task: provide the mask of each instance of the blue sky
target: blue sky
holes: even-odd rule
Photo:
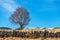
[[[24,7],[29,11],[31,20],[29,23],[30,24],[25,27],[28,28],[36,28],[38,26],[41,28],[45,27],[50,28],[56,27],[60,27],[60,0],[0,0],[0,27],[7,27],[14,28],[18,28],[19,26],[11,24],[10,20],[9,19],[10,15],[15,11],[17,7],[22,7],[20,6]]]

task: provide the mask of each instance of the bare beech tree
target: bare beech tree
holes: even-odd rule
[[[30,20],[29,16],[29,12],[24,8],[22,7],[18,7],[14,13],[12,14],[10,18],[12,23],[17,24],[21,25],[20,26],[20,29],[22,29],[28,24]]]

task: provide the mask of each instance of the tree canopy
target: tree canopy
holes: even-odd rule
[[[17,24],[21,25],[20,26],[20,29],[22,29],[28,24],[30,20],[29,16],[29,12],[24,8],[22,7],[18,7],[14,13],[12,14],[10,18],[12,23]]]

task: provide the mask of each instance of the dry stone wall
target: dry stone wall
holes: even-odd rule
[[[54,32],[56,33],[52,32],[48,32],[47,30],[43,31],[36,31],[32,32],[34,31],[28,32],[26,32],[16,31],[15,30],[11,32],[5,31],[0,31],[0,37],[25,37],[29,38],[27,37],[32,38],[30,37],[34,38],[45,37],[60,37],[60,32]]]

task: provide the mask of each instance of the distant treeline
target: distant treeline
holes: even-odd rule
[[[11,28],[7,27],[0,27],[0,29],[10,29],[11,31]]]
[[[56,33],[49,32],[45,30],[46,31],[36,31],[32,32],[34,31],[30,32],[22,32],[16,31],[10,32],[4,31],[0,31],[0,37],[11,37],[9,36],[16,37],[29,37],[33,38],[44,37],[60,37],[60,32],[54,32]]]

